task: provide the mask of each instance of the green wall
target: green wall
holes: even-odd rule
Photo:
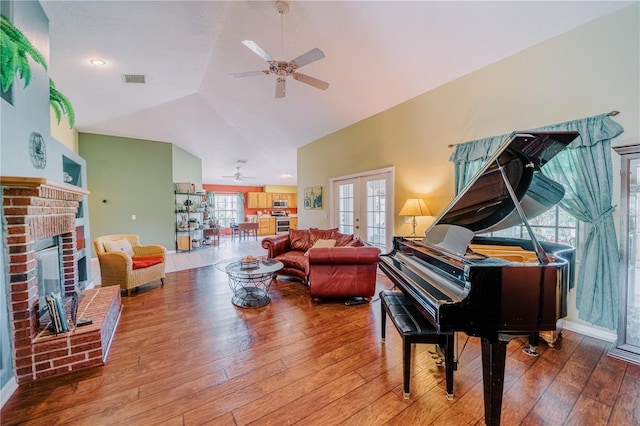
[[[174,235],[174,198],[172,144],[166,143],[84,133],[79,133],[79,146],[80,154],[87,162],[88,189],[91,193],[89,197],[90,224],[91,234],[93,238],[103,235],[132,233],[140,235],[141,244],[160,244],[171,250],[175,250]],[[132,215],[137,216],[134,221]]]
[[[188,183],[186,182],[195,183],[197,192],[202,190],[202,163],[199,158],[179,147],[175,145],[172,145],[172,160],[173,182]]]

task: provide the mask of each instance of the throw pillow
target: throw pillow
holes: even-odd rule
[[[163,256],[147,256],[145,257],[132,257],[132,267],[134,270],[138,269],[142,269],[148,267],[163,263]]]
[[[105,250],[108,252],[120,251],[125,253],[132,257],[134,254],[133,248],[127,239],[119,239],[121,240],[105,241],[104,244]]]
[[[308,250],[311,245],[309,238],[309,233],[307,230],[289,229],[290,246],[292,250],[303,251]]]
[[[366,245],[364,243],[360,238],[356,237],[345,246],[348,247],[361,247]]]
[[[335,247],[336,243],[336,240],[330,239],[327,240],[323,239],[319,239],[314,243],[312,247],[311,247],[306,251],[304,255],[307,256],[309,255],[309,250],[315,248],[330,248]]]
[[[317,228],[309,228],[309,234],[310,244],[312,245],[320,239],[335,239],[335,235],[338,231],[338,228],[334,228],[326,230],[322,230]]]
[[[342,247],[348,245],[354,238],[353,234],[342,234],[338,232],[335,233],[336,245],[338,247]]]

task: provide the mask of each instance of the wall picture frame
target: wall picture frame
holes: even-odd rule
[[[304,189],[304,208],[308,210],[318,210],[322,209],[322,186],[317,186],[313,187],[308,187]]]

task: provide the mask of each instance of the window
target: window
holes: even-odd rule
[[[215,194],[214,203],[214,217],[220,227],[229,227],[231,223],[238,223],[237,214],[238,206],[237,202],[238,196],[235,194]]]
[[[556,206],[537,217],[530,220],[529,224],[537,238],[541,241],[557,242],[570,245],[576,248],[578,241],[578,221],[573,216],[557,205]],[[520,225],[503,230],[491,233],[491,235],[505,237],[528,239],[526,228],[522,225]]]

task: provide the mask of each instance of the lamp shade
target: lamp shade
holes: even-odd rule
[[[406,201],[399,213],[400,216],[430,216],[431,213],[423,199],[411,198],[406,200]]]

